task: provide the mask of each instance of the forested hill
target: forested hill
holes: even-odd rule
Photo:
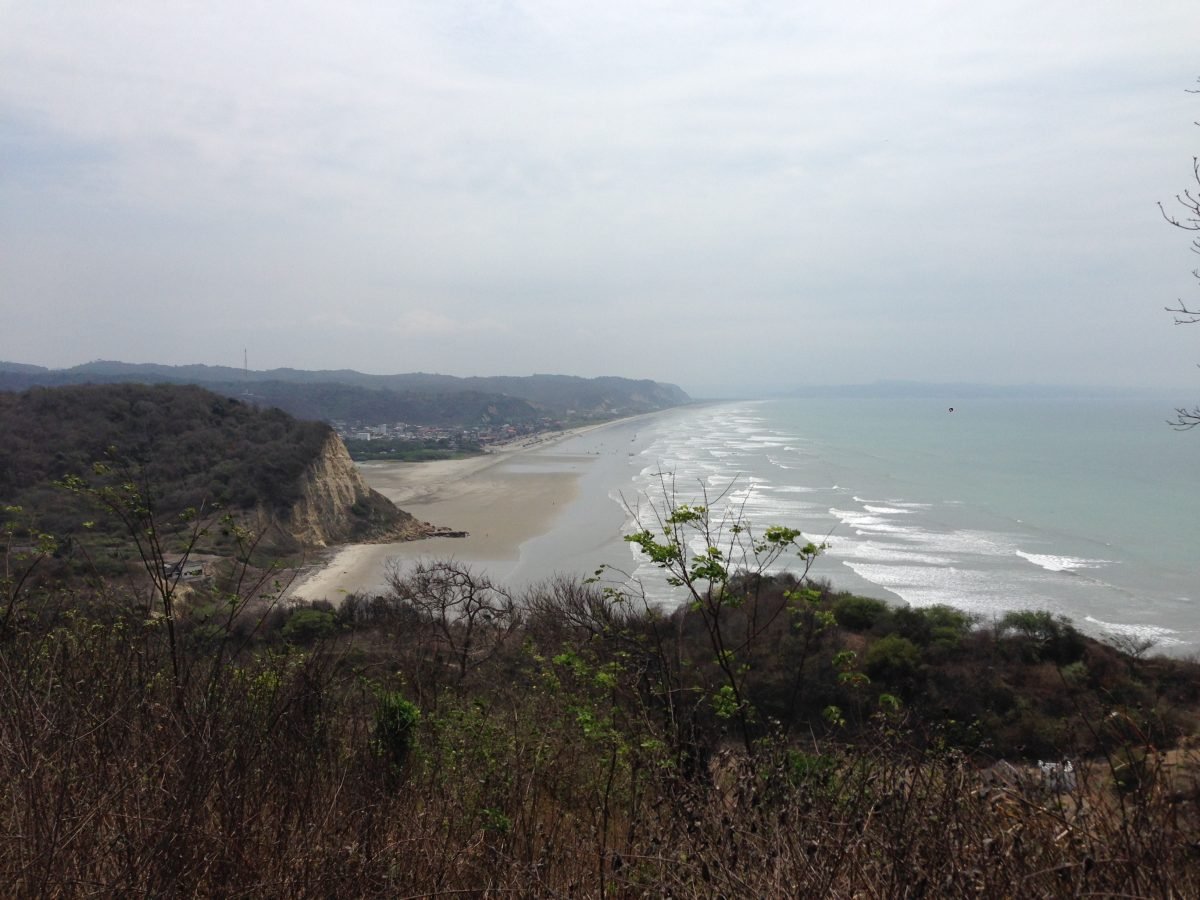
[[[130,484],[151,504],[160,523],[175,522],[187,507],[221,508],[274,533],[274,540],[295,545],[318,545],[336,541],[416,533],[415,521],[363,483],[329,425],[296,419],[277,409],[264,410],[193,386],[118,384],[33,389],[22,393],[0,393],[0,504],[20,506],[37,519],[40,529],[60,535],[80,532],[82,522],[93,519],[102,530],[106,523],[60,483],[73,475],[94,486]]]
[[[198,365],[174,366],[99,361],[61,370],[0,362],[0,390],[21,390],[34,386],[125,382],[195,384],[262,405],[273,405],[299,416],[329,420],[398,421],[430,425],[470,425],[492,423],[530,423],[545,418],[593,419],[649,412],[689,402],[689,396],[676,385],[614,377],[586,378],[558,375],[505,376],[464,378],[432,374],[371,375],[348,370],[310,371],[283,368],[264,371]]]

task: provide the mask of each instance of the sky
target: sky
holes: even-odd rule
[[[467,375],[550,373],[658,378],[697,393],[890,380],[1152,386],[1200,394],[1200,326],[1176,327],[1164,306],[1198,299],[1188,236],[1165,225],[1157,206],[1189,186],[1200,140],[1199,4],[1192,0],[813,2],[670,0],[403,0],[384,2],[123,0],[119,3],[0,0],[0,360],[64,367],[91,360],[278,367]]]

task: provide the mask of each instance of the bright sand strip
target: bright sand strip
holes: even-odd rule
[[[568,438],[632,421],[622,420],[498,448],[482,456],[465,459],[415,463],[365,462],[358,467],[369,485],[418,519],[469,533],[465,538],[434,538],[390,544],[353,544],[340,547],[319,568],[298,580],[288,594],[293,599],[340,601],[346,594],[384,589],[390,561],[452,558],[486,570],[495,578],[504,579],[517,564],[521,544],[551,531],[558,517],[577,496],[580,478],[593,464],[595,458],[579,454],[558,455],[550,448]]]

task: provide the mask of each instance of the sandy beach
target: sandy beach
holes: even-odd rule
[[[623,520],[620,508],[604,495],[580,504],[580,488],[586,476],[626,455],[625,446],[642,416],[504,445],[476,458],[418,463],[364,462],[358,466],[369,485],[418,519],[469,533],[463,538],[438,537],[402,543],[345,545],[334,549],[328,557],[301,576],[289,592],[290,599],[338,601],[350,592],[368,592],[384,588],[390,566],[417,559],[453,558],[489,572],[495,579],[508,580],[522,568],[522,547],[539,544],[569,567],[574,549],[561,543],[575,530],[566,525],[566,535],[553,536],[570,510],[578,516],[608,517],[616,540]],[[526,564],[524,582],[551,574]]]

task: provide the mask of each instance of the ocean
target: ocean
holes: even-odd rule
[[[674,596],[660,574],[621,539],[662,500],[666,481],[679,502],[714,501],[721,514],[743,516],[755,528],[784,524],[829,547],[810,572],[840,588],[915,606],[950,604],[988,620],[1013,609],[1043,609],[1071,618],[1083,631],[1152,639],[1160,651],[1182,654],[1200,652],[1200,580],[1196,572],[1195,543],[1200,512],[1200,433],[1176,433],[1165,424],[1171,406],[1150,399],[771,399],[688,407],[598,430],[563,442],[552,452],[604,461],[584,468],[578,497],[554,532],[522,545],[518,576],[555,569],[585,575],[603,562],[640,580],[651,599],[669,603]]]

